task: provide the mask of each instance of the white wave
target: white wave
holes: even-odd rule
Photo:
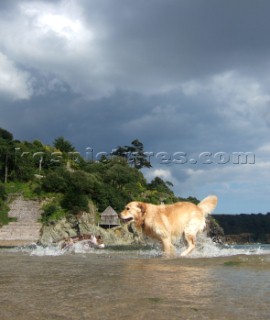
[[[81,241],[67,246],[63,248],[62,249],[61,244],[57,244],[48,246],[43,246],[37,245],[33,248],[29,248],[25,251],[30,251],[30,255],[35,256],[59,256],[65,254],[74,253],[76,254],[94,252],[101,251],[103,250],[101,250],[95,246],[92,245],[87,242]]]
[[[270,245],[260,244],[238,245],[224,245],[213,242],[211,238],[207,238],[204,234],[198,237],[196,246],[194,250],[187,256],[182,258],[206,258],[223,257],[239,255],[270,255]],[[162,255],[161,247],[156,246],[149,250],[140,250],[138,254],[145,257],[157,257]],[[181,253],[185,250],[185,243],[181,240],[175,245],[176,249],[176,257],[181,257]]]
[[[65,252],[64,250],[58,247],[54,246],[42,247],[44,246],[36,246],[30,253],[31,256],[58,256],[64,254]]]
[[[199,239],[199,240],[193,252],[187,257],[194,258],[204,258],[219,257],[223,257],[239,255],[257,255],[270,254],[270,245],[253,244],[249,245],[224,245],[218,244],[213,242],[210,238],[203,237]],[[177,249],[177,254],[180,255],[183,250],[183,247]]]
[[[25,253],[34,256],[58,256],[66,254],[85,254],[89,253],[93,254],[116,255],[120,254],[125,256],[134,257],[154,258],[163,256],[161,247],[156,242],[151,246],[146,247],[144,246],[138,247],[134,250],[133,246],[128,246],[124,249],[120,247],[116,249],[109,248],[101,249],[91,245],[87,242],[80,241],[64,248],[57,244],[53,244],[49,246],[33,245],[26,247],[20,247],[8,249],[8,251]],[[193,252],[185,258],[202,258],[223,257],[239,255],[270,255],[270,245],[259,244],[241,245],[222,245],[214,243],[211,239],[203,235],[198,238],[196,246]],[[183,241],[179,241],[176,245],[176,257],[180,257],[185,248]]]

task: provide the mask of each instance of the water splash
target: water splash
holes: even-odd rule
[[[201,236],[198,240],[196,247],[192,253],[187,257],[194,258],[202,258],[221,257],[225,257],[239,255],[257,255],[270,254],[270,245],[255,244],[243,245],[234,245],[218,244],[213,242],[211,238],[206,238],[208,237]],[[180,255],[183,250],[183,246],[177,249],[177,254]]]
[[[67,246],[63,248],[61,244],[57,244],[48,246],[43,246],[37,245],[33,248],[31,249],[27,249],[32,256],[58,256],[66,254],[80,254],[100,251],[101,250],[96,247],[92,245],[87,241],[81,241],[68,246]]]
[[[22,252],[34,256],[58,256],[70,254],[92,254],[115,255],[121,255],[133,257],[154,258],[162,256],[162,249],[156,242],[146,246],[141,245],[123,245],[109,246],[101,249],[89,244],[89,242],[80,241],[64,248],[62,248],[60,244],[53,244],[49,246],[43,246],[34,244],[27,247],[20,247],[9,249],[5,249],[14,252]],[[184,258],[205,258],[224,257],[240,255],[270,255],[270,245],[264,244],[234,245],[223,245],[215,243],[209,238],[203,235],[198,237],[196,247],[192,253]],[[185,250],[185,245],[181,239],[176,245],[176,257],[180,257],[182,252]]]
[[[205,236],[206,235],[202,235],[198,237],[196,246],[194,250],[189,255],[185,257],[181,257],[181,253],[185,250],[185,245],[182,239],[175,244],[176,250],[176,257],[187,258],[205,258],[226,257],[240,255],[270,255],[270,245],[266,244],[256,244],[240,245],[236,245],[218,244],[212,241],[212,239]],[[139,255],[147,257],[157,257],[162,255],[161,247],[155,246],[153,248],[147,251],[143,250],[139,251]]]
[[[60,248],[61,247],[55,246],[50,246],[46,247],[37,245],[35,248],[34,248],[29,252],[31,256],[56,256],[63,255],[65,252],[65,250]]]

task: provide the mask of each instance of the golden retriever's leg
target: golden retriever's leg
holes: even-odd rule
[[[175,255],[175,248],[172,244],[170,239],[166,238],[162,239],[161,240],[163,246],[163,250],[165,255],[166,256],[170,257]]]
[[[180,256],[185,256],[189,254],[195,247],[195,244],[196,236],[192,234],[185,234],[185,238],[187,242],[188,246],[186,250],[180,254],[182,255]]]

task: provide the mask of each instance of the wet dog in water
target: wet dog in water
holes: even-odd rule
[[[125,222],[130,222],[134,221],[137,228],[141,229],[145,235],[158,240],[162,243],[165,255],[170,256],[174,255],[175,249],[172,243],[178,238],[183,235],[187,243],[187,249],[180,255],[184,256],[190,253],[195,247],[196,235],[205,228],[205,217],[214,210],[217,204],[217,196],[208,196],[197,205],[190,202],[180,202],[168,205],[157,205],[141,202],[130,202],[120,214],[120,218]]]

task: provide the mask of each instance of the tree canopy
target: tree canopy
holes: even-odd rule
[[[56,138],[53,143],[54,147],[58,150],[62,152],[68,153],[69,152],[73,152],[75,151],[75,147],[69,141],[64,139],[65,138],[61,136],[61,137]]]
[[[144,151],[144,146],[142,142],[141,142],[137,139],[136,139],[131,142],[131,146],[119,146],[113,153],[113,155],[126,158],[127,162],[133,166],[137,169],[140,169],[144,167],[149,168],[151,167],[151,164],[149,160],[147,160],[147,155]]]
[[[33,142],[13,140],[13,135],[4,129],[0,129],[0,172],[2,182],[17,182],[29,184],[37,196],[45,197],[49,194],[53,194],[56,199],[52,206],[48,206],[46,213],[46,220],[56,210],[59,214],[64,212],[75,213],[83,210],[87,210],[89,201],[93,202],[101,213],[109,204],[117,211],[122,210],[126,203],[133,200],[143,201],[158,204],[162,202],[169,203],[179,201],[171,189],[172,184],[157,177],[148,183],[140,170],[144,167],[152,167],[144,150],[143,143],[137,139],[132,141],[130,146],[117,147],[110,158],[105,157],[97,161],[88,161],[82,158],[71,143],[63,137],[59,137],[54,140],[52,145],[44,145],[41,141],[35,140]],[[70,154],[77,155],[71,158]]]

